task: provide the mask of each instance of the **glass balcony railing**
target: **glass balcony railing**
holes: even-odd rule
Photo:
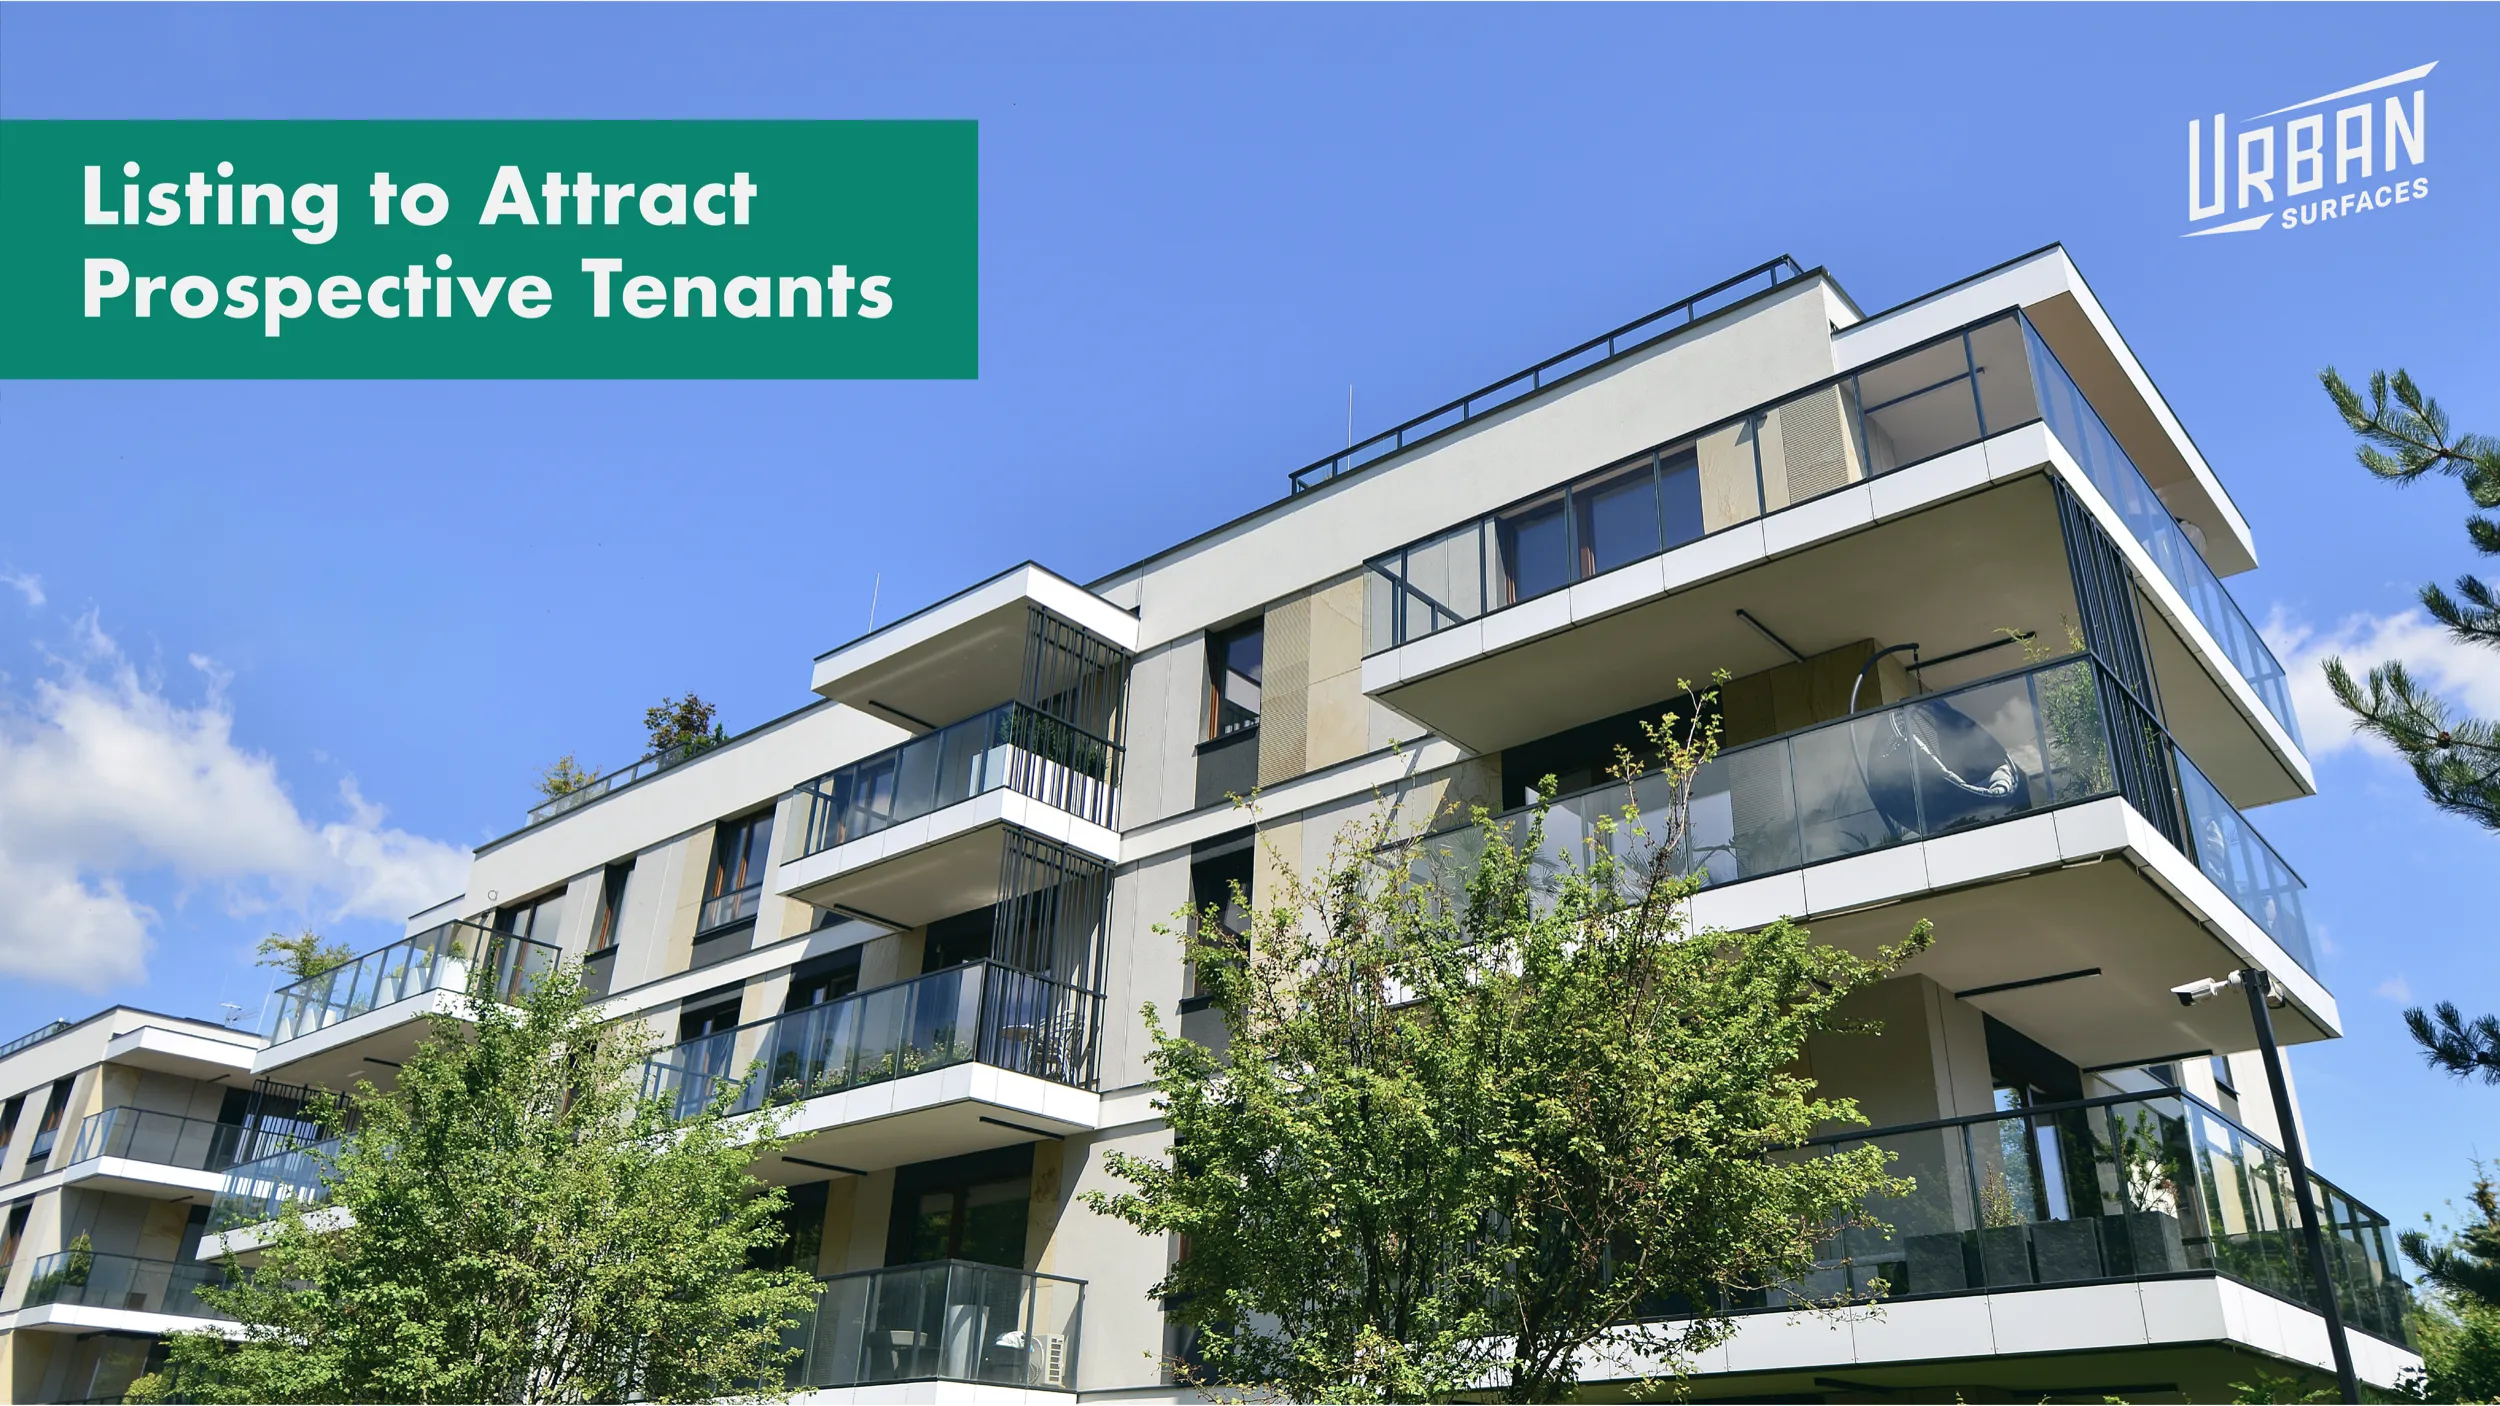
[[[1081,1281],[952,1259],[827,1277],[812,1315],[802,1328],[804,1353],[789,1382],[794,1389],[820,1389],[919,1381],[951,1381],[1066,1391],[1075,1389],[1079,1322],[1085,1285]]]
[[[1366,653],[1395,648],[1812,499],[2031,423],[2046,423],[2296,743],[2298,734],[2283,668],[2025,317],[2010,312],[1590,474],[1367,563]]]
[[[88,1116],[81,1122],[70,1164],[108,1157],[197,1171],[218,1172],[261,1155],[275,1140],[270,1134],[236,1124],[187,1117],[118,1105]]]
[[[1101,826],[1114,825],[1122,748],[1063,720],[1022,704],[1009,703],[914,739],[805,783],[795,791],[802,803],[792,858],[802,857],[873,834],[996,789],[1007,788]]]
[[[1909,1196],[1870,1202],[1865,1209],[1890,1229],[1848,1228],[1824,1246],[1822,1268],[1793,1294],[1761,1296],[1752,1306],[1778,1307],[1884,1281],[1886,1298],[1906,1299],[2006,1288],[2214,1272],[2315,1311],[2319,1304],[2286,1162],[2279,1150],[2191,1096],[2170,1092],[2106,1097],[1819,1139],[1805,1153],[1876,1145],[1893,1154],[1892,1173],[1916,1182]],[[2398,1272],[2388,1220],[2312,1174],[2338,1307],[2348,1325],[2402,1347],[2410,1292]]]
[[[705,901],[699,913],[697,927],[698,936],[753,918],[758,910],[762,889],[760,881],[741,888],[724,892]]]
[[[54,1020],[27,1033],[0,1044],[0,1058],[4,1058],[21,1050],[43,1042],[71,1028],[73,1023],[65,1020]]]
[[[2285,671],[2263,638],[2186,535],[2043,340],[2025,318],[2025,342],[2044,422],[2127,525],[2130,531],[2296,745],[2302,741]]]
[[[510,1003],[533,981],[554,968],[560,953],[555,946],[454,920],[278,990],[263,1032],[273,1046],[300,1038],[365,1013],[438,990],[460,991],[475,998]]]
[[[127,1311],[205,1318],[216,1316],[195,1293],[200,1287],[224,1284],[224,1270],[216,1264],[171,1262],[74,1248],[36,1259],[22,1305],[26,1309],[48,1304],[76,1305]]]
[[[693,1117],[726,1091],[732,1113],[824,1095],[973,1061],[1086,1089],[1093,1085],[1101,997],[1055,980],[993,962],[977,962],[843,997],[680,1044],[646,1061],[642,1096],[666,1101],[678,1118]]]
[[[535,825],[631,785],[719,746],[713,738],[705,737],[694,741],[680,743],[645,756],[629,765],[593,778],[575,789],[547,799],[531,808],[527,824]]]
[[[2072,657],[1724,751],[1694,775],[1690,796],[1688,849],[1674,863],[1711,884],[1724,884],[1921,840],[2090,799],[2123,795],[2305,969],[2316,970],[2299,877],[2204,777],[2117,681],[2089,657]],[[1652,836],[1620,822],[1627,803],[1656,816],[1672,801],[1665,776],[1653,774],[1557,797],[1548,807],[1536,864],[1547,877],[1582,861],[1601,838],[1617,860],[1637,871],[1656,854]],[[1495,817],[1514,843],[1524,843],[1532,806]],[[1460,827],[1432,838],[1463,854],[1480,842],[1475,831]]]
[[[281,1205],[298,1199],[311,1206],[327,1199],[326,1178],[334,1176],[341,1141],[335,1137],[282,1149],[229,1168],[224,1186],[212,1201],[206,1229],[211,1235],[276,1220]]]

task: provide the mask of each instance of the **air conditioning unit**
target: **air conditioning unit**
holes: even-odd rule
[[[1068,1362],[1068,1338],[1061,1334],[1037,1334],[1039,1349],[1036,1358],[1040,1371],[1040,1385],[1053,1388],[1066,1388],[1069,1384],[1067,1380]]]

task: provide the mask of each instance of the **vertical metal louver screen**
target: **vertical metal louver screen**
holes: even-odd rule
[[[2050,479],[2070,568],[2084,646],[2106,666],[2096,677],[2104,714],[2109,720],[2115,777],[2122,793],[2175,844],[2189,852],[2177,782],[2166,738],[2134,579],[2123,554],[2090,513],[2063,483]]]
[[[983,1053],[985,1061],[1090,1088],[1096,1069],[1111,885],[1108,867],[1063,847],[1011,828],[1005,834],[990,956],[1012,972],[994,971],[985,994],[984,1038],[1000,1042],[1000,1048]]]

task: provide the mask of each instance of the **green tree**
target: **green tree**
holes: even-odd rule
[[[2359,685],[2338,658],[2326,665],[2329,684],[2360,730],[2383,739],[2410,763],[2426,795],[2436,806],[2500,831],[2500,726],[2462,713],[2420,689],[2399,661],[2374,667]],[[2320,378],[2343,420],[2361,438],[2357,456],[2364,468],[2379,478],[2407,485],[2433,473],[2459,478],[2476,510],[2465,522],[2469,542],[2481,554],[2500,557],[2500,520],[2487,511],[2500,507],[2500,440],[2471,434],[2453,435],[2446,413],[2404,371],[2372,373],[2367,403],[2330,366]],[[2454,597],[2434,582],[2419,591],[2423,607],[2465,645],[2500,649],[2500,598],[2493,583],[2466,573],[2456,580]]]
[[[1580,865],[1547,864],[1541,812],[1514,838],[1478,809],[1459,843],[1402,844],[1389,812],[1346,830],[1326,864],[1307,876],[1275,855],[1275,901],[1252,914],[1247,952],[1210,909],[1183,937],[1227,1033],[1220,1049],[1177,1036],[1147,1008],[1158,1102],[1173,1130],[1168,1156],[1107,1159],[1130,1189],[1087,1202],[1148,1234],[1180,1236],[1182,1254],[1158,1290],[1197,1346],[1182,1375],[1301,1400],[1432,1400],[1488,1390],[1505,1401],[1553,1400],[1568,1392],[1588,1351],[1613,1360],[1629,1375],[1672,1375],[1728,1329],[1724,1296],[1798,1285],[1834,1231],[1864,1221],[1867,1198],[1908,1192],[1877,1148],[1798,1155],[1814,1133],[1863,1121],[1852,1101],[1823,1097],[1793,1070],[1811,1034],[1850,1028],[1837,1007],[1928,942],[1925,926],[1871,959],[1819,944],[1788,922],[1741,934],[1691,928],[1687,901],[1698,887],[1681,840],[1691,773],[1715,750],[1715,722],[1703,734],[1656,733],[1671,804],[1604,822]]]
[[[256,946],[257,965],[277,968],[292,981],[301,981],[343,965],[355,957],[354,948],[345,945],[329,943],[319,934],[308,928],[291,937],[273,932]]]
[[[757,1253],[780,1242],[783,1193],[751,1178],[750,1161],[777,1140],[776,1114],[727,1117],[725,1100],[682,1127],[639,1093],[638,1070],[652,1043],[643,1026],[602,1026],[569,966],[532,985],[516,1008],[481,1002],[473,1026],[441,1014],[387,1092],[360,1080],[350,1100],[319,1103],[313,1115],[342,1138],[324,1207],[285,1203],[251,1272],[228,1260],[229,1283],[199,1291],[211,1310],[242,1325],[238,1341],[205,1331],[171,1338],[170,1366],[135,1391],[205,1401],[623,1401],[785,1395],[785,1330],[803,1319],[816,1287],[805,1269],[755,1269]]]
[[[645,721],[651,753],[664,753],[681,749],[688,755],[706,750],[726,740],[725,730],[715,721],[717,707],[691,692],[682,698],[664,697],[661,704],[646,710]]]
[[[535,785],[545,800],[555,800],[584,789],[600,779],[600,772],[579,764],[574,754],[567,753],[541,772]]]
[[[2405,1254],[2416,1266],[2429,1293],[2412,1320],[2414,1335],[2425,1365],[2414,1387],[2420,1399],[2445,1402],[2500,1402],[2500,1195],[2486,1167],[2478,1163],[2468,1199],[2471,1212],[2462,1228],[2435,1240],[2425,1231],[2407,1231],[2398,1238]]]

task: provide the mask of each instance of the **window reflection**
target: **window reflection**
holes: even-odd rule
[[[1572,579],[1565,494],[1557,493],[1502,515],[1496,523],[1506,604],[1534,598],[1569,584]]]

